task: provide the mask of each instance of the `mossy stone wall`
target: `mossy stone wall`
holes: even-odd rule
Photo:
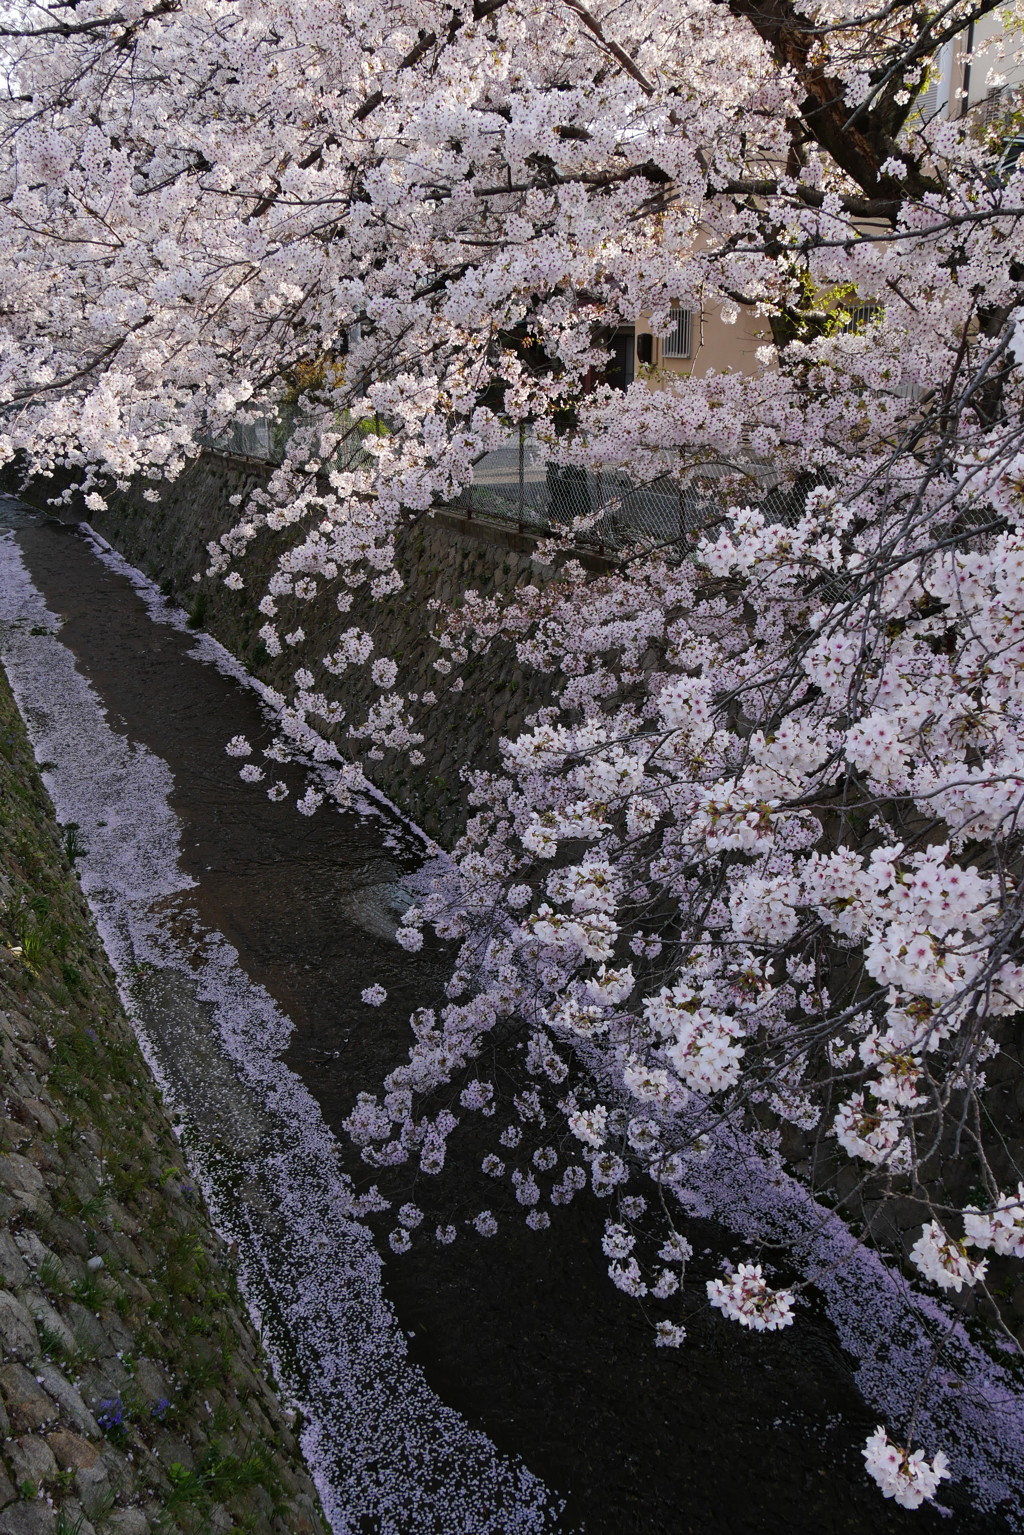
[[[323,1535],[326,1526],[300,1452],[292,1416],[276,1396],[254,1331],[237,1289],[230,1254],[213,1230],[200,1193],[188,1174],[146,1062],[120,1005],[115,983],[74,874],[75,831],[57,826],[6,680],[0,673],[0,1052],[4,1098],[0,1140],[0,1535]]]

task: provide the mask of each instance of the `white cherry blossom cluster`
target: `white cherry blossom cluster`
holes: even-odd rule
[[[991,1211],[985,1214],[970,1206],[965,1209],[963,1218],[966,1238],[972,1245],[1001,1255],[1024,1259],[1024,1184],[1019,1184],[1015,1195],[1000,1195]]]
[[[775,1331],[793,1324],[793,1295],[789,1291],[772,1289],[763,1276],[761,1265],[740,1263],[730,1279],[708,1281],[706,1286],[709,1303],[726,1316],[749,1329],[757,1331]]]
[[[951,1289],[959,1293],[964,1285],[972,1287],[984,1278],[988,1265],[986,1260],[973,1260],[967,1255],[965,1243],[951,1238],[935,1220],[925,1224],[921,1235],[910,1251],[910,1259],[924,1276],[942,1289]]]
[[[937,1452],[929,1463],[923,1450],[909,1451],[892,1442],[883,1427],[879,1426],[869,1438],[863,1452],[868,1473],[877,1483],[884,1496],[909,1509],[919,1508],[924,1501],[933,1501],[940,1482],[949,1478],[948,1460],[942,1452]]]

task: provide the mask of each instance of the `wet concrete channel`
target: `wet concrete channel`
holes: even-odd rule
[[[580,1199],[544,1234],[506,1220],[490,1243],[470,1236],[396,1260],[381,1239],[385,1293],[408,1340],[408,1352],[439,1399],[566,1501],[555,1527],[568,1535],[848,1535],[950,1528],[937,1512],[906,1513],[884,1502],[865,1478],[859,1448],[877,1420],[854,1388],[852,1373],[825,1318],[804,1311],[799,1324],[777,1339],[750,1336],[696,1307],[683,1350],[656,1350],[638,1306],[610,1285],[599,1241],[605,1211]],[[300,1077],[338,1138],[341,1161],[358,1185],[373,1182],[339,1129],[359,1090],[373,1090],[406,1052],[409,1010],[438,999],[445,957],[434,950],[410,957],[390,937],[401,879],[417,862],[416,840],[384,817],[324,811],[309,820],[240,781],[223,743],[236,732],[264,742],[270,737],[255,694],[190,654],[195,637],[153,621],[130,581],[102,562],[78,530],[26,511],[13,519],[18,547],[35,587],[61,623],[59,638],[103,703],[110,726],[164,761],[174,781],[168,802],[180,824],[181,868],[195,883],[181,921],[225,936],[251,979],[267,990],[295,1028],[282,1062]],[[429,1217],[464,1218],[496,1196],[477,1172],[479,1152],[473,1149],[423,1196]],[[434,1521],[410,1515],[409,1535],[508,1528],[481,1508],[478,1525],[438,1509]],[[957,1529],[981,1532],[1007,1529],[1002,1520],[958,1510]],[[383,1009],[363,1005],[359,991],[377,981],[389,990]],[[370,1535],[386,1526],[365,1513],[353,1528]]]

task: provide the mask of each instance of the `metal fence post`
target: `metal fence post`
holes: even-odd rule
[[[525,496],[525,423],[520,422],[519,429],[518,458],[518,488],[517,519],[520,531],[522,531],[524,522]]]

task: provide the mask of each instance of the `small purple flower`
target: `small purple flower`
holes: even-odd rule
[[[100,1402],[96,1415],[97,1423],[106,1434],[122,1426],[124,1417],[124,1409],[120,1396]]]

